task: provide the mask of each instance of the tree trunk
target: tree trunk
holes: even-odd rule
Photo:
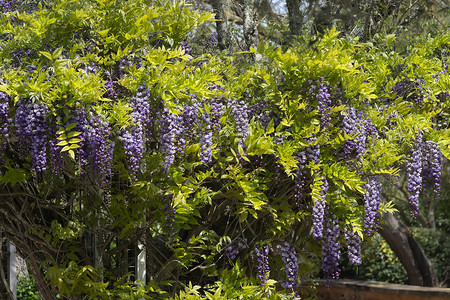
[[[368,9],[367,9],[365,13],[366,17],[364,23],[364,29],[362,41],[365,42],[369,40],[371,36],[372,18],[372,13],[374,9],[374,0],[372,0],[371,2],[370,0],[370,5]]]
[[[410,229],[395,218],[393,214],[385,213],[383,216],[385,223],[382,228],[379,229],[379,232],[390,246],[399,259],[406,271],[407,272],[409,284],[420,286],[430,286],[434,287],[438,286],[438,278],[434,266],[424,253],[412,234]]]
[[[244,27],[244,38],[246,42],[247,47],[248,51],[251,47],[256,49],[259,43],[259,39],[257,27],[258,24],[256,8],[256,0],[244,0],[243,3]],[[250,56],[250,62],[253,62],[259,59],[259,55],[252,53]]]
[[[30,266],[31,271],[34,278],[35,279],[38,290],[43,299],[50,300],[55,300],[58,298],[52,292],[49,288],[47,282],[46,284],[45,276],[42,272],[34,256],[35,255],[32,255],[26,258]]]
[[[212,0],[211,3],[213,10],[215,14],[215,19],[217,19],[216,24],[217,35],[218,45],[221,50],[229,49],[231,45],[231,42],[230,35],[228,32],[225,13],[225,8],[224,8],[226,0]]]
[[[14,300],[15,299],[13,293],[10,288],[10,283],[8,279],[8,251],[7,246],[8,242],[5,237],[3,239],[1,228],[0,231],[0,298],[8,297],[4,299]]]
[[[300,35],[301,31],[302,23],[302,16],[300,10],[301,0],[286,0],[286,5],[288,10],[288,14],[289,28],[291,36],[295,36]]]

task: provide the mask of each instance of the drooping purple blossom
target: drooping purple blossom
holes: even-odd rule
[[[365,229],[366,235],[370,236],[375,228],[378,218],[379,218],[378,211],[381,201],[381,184],[377,176],[371,176],[368,181],[364,186],[365,192],[363,200],[364,200],[365,215],[364,219]]]
[[[410,194],[408,198],[411,208],[411,215],[414,219],[417,216],[419,207],[419,196],[422,189],[422,145],[421,137],[419,134],[415,143],[412,148],[407,160],[406,164],[407,174],[407,187],[409,194]]]
[[[52,170],[53,174],[58,176],[62,174],[63,170],[63,156],[61,152],[61,146],[57,145],[59,141],[60,140],[50,139],[49,142],[50,155]],[[52,127],[51,131],[50,136],[55,136],[56,134],[56,129]]]
[[[162,162],[163,167],[167,172],[170,166],[174,163],[177,152],[176,137],[182,135],[184,129],[182,116],[169,112],[165,107],[160,117],[161,139],[161,151],[165,156],[163,164]]]
[[[211,99],[210,106],[211,104],[211,114],[210,112],[211,118],[211,125],[214,131],[218,132],[221,129],[222,125],[220,119],[222,117],[223,109],[223,104],[219,101],[224,97],[217,97],[217,96],[213,98],[215,99]]]
[[[282,286],[286,289],[291,293],[295,293],[298,287],[298,263],[297,256],[295,248],[288,243],[285,242],[276,246],[277,250],[283,262],[285,267],[286,279],[282,281]]]
[[[144,85],[140,85],[137,90],[136,94],[132,98],[130,105],[133,110],[132,114],[135,124],[142,126],[147,132],[150,124],[150,116],[150,103],[149,103],[151,95],[149,89]]]
[[[195,104],[191,105],[185,105],[183,108],[182,118],[183,122],[185,138],[186,141],[191,141],[195,139],[198,133],[199,120],[198,115],[199,110]]]
[[[369,136],[373,137],[375,140],[378,139],[379,135],[378,130],[373,123],[370,117],[366,118],[363,123],[364,125],[364,129],[367,136],[365,137]]]
[[[373,132],[373,134],[377,136],[378,134],[375,128],[372,123],[366,120],[359,115],[357,111],[354,107],[350,107],[348,111],[343,120],[344,131],[349,135],[354,137],[350,140],[345,141],[343,147],[344,151],[347,156],[355,152],[356,159],[360,160],[364,154],[366,149],[366,142],[369,132]]]
[[[202,116],[203,125],[200,129],[200,158],[203,164],[204,163],[210,163],[212,160],[212,131],[211,120],[208,113],[204,112]]]
[[[5,93],[0,91],[0,168],[4,165],[4,153],[6,149],[7,145],[7,140],[9,136],[10,132],[10,128],[13,124],[12,120],[9,116],[9,103],[10,97]]]
[[[85,69],[84,67],[85,72],[89,74],[90,73],[96,75],[99,71],[99,70],[98,66],[90,64],[85,65]]]
[[[79,137],[83,139],[83,146],[80,152],[81,160],[81,165],[84,175],[90,177],[92,180],[100,182],[104,187],[109,185],[112,172],[112,164],[114,143],[110,141],[110,137],[111,129],[108,122],[97,116],[87,115],[88,119],[87,118],[82,129],[81,127],[82,136]]]
[[[395,98],[399,98],[402,97],[411,101],[420,106],[424,98],[422,85],[426,83],[420,80],[414,81],[407,79],[403,79],[395,84],[392,89],[392,91],[395,95]]]
[[[187,41],[182,41],[181,44],[181,48],[184,50],[185,54],[190,55],[192,55],[192,49],[188,43]]]
[[[236,125],[236,134],[241,137],[239,141],[239,143],[242,147],[244,144],[244,142],[249,133],[249,122],[248,109],[247,104],[243,101],[236,101],[238,100],[231,102],[231,112],[234,117],[234,118]]]
[[[264,129],[266,129],[271,119],[269,112],[267,109],[269,106],[269,102],[265,101],[260,101],[249,108],[248,114],[250,119],[253,118],[259,122]]]
[[[32,157],[32,167],[36,174],[39,174],[46,170],[47,159],[46,155],[47,135],[47,123],[45,117],[49,109],[42,103],[34,103],[28,99],[20,99],[16,104],[16,113],[15,118],[16,132],[20,149],[23,154],[25,154],[29,151]]]
[[[118,94],[114,88],[114,81],[110,80],[109,80],[105,82],[106,93],[106,97],[107,97],[112,100],[117,100],[118,96]]]
[[[139,126],[133,126],[129,128],[121,130],[118,135],[118,139],[122,141],[124,148],[125,155],[127,159],[128,168],[130,172],[131,177],[136,180],[136,175],[139,170],[139,161],[143,158],[144,142],[144,138],[143,134],[142,127],[138,125]]]
[[[406,90],[406,81],[403,80],[398,82],[392,87],[392,93],[394,93],[396,98],[398,98],[402,96]]]
[[[441,181],[441,173],[442,169],[443,157],[439,147],[436,142],[430,141],[426,141],[423,146],[423,164],[422,175],[424,183],[427,187],[432,188],[437,197],[440,193]]]
[[[320,163],[320,145],[316,145],[312,146],[308,146],[305,151],[306,155],[306,163],[307,165],[311,163],[312,162],[317,165],[318,164]],[[314,136],[307,138],[306,141],[308,143],[312,143],[316,141],[318,139]]]
[[[254,250],[254,254],[252,255],[256,260],[256,265],[258,272],[258,278],[260,282],[260,283],[263,287],[269,278],[269,246],[265,245],[261,247],[255,247]]]
[[[9,12],[11,12],[13,9],[16,1],[14,0],[0,0],[0,12],[3,14]]]
[[[296,155],[297,159],[297,164],[296,175],[294,179],[294,201],[297,207],[300,207],[301,200],[303,197],[304,189],[306,185],[306,174],[307,176],[306,163],[307,159],[306,156],[305,151],[301,151]]]
[[[209,87],[208,89],[211,91],[217,90],[216,93],[222,92],[222,94],[225,90],[225,88],[221,85],[217,83],[212,83]]]
[[[229,267],[230,265],[231,267],[231,263],[234,263],[241,250],[243,250],[247,248],[247,240],[244,238],[238,237],[232,241],[224,250],[224,254],[226,259],[225,265]]]
[[[321,129],[325,129],[329,127],[330,126],[331,118],[331,107],[332,103],[328,85],[324,83],[321,83],[318,88],[317,92],[316,97],[318,101],[318,105],[320,114],[321,122]]]
[[[328,188],[328,182],[324,176],[320,180],[321,185],[320,186],[320,195],[321,199],[315,202],[313,208],[313,236],[318,239],[323,237],[323,232],[324,228],[323,226],[326,216],[328,213],[328,204],[325,200],[327,194]]]
[[[151,134],[152,124],[150,116],[150,102],[149,104],[150,93],[149,89],[144,85],[140,85],[137,90],[136,94],[131,98],[130,106],[133,110],[131,114],[133,119],[133,123],[130,127],[119,131],[118,138],[122,141],[124,148],[127,161],[127,166],[130,171],[130,174],[132,178],[136,179],[136,174],[139,170],[139,163],[143,156],[144,146],[146,138],[150,138]]]
[[[325,222],[323,239],[322,254],[322,269],[324,274],[324,278],[328,280],[334,279],[338,279],[340,275],[340,270],[339,265],[341,257],[341,254],[339,238],[340,232],[339,222],[335,214],[327,217]]]
[[[362,263],[361,256],[361,237],[356,233],[350,230],[345,230],[344,235],[347,245],[347,249],[349,261],[352,264],[359,265]]]
[[[205,48],[207,49],[211,49],[216,47],[218,43],[217,34],[217,33],[213,32],[215,33],[211,33],[210,35],[205,38]]]
[[[174,243],[176,220],[176,215],[177,215],[175,207],[173,207],[172,203],[173,195],[169,195],[166,197],[168,201],[164,204],[163,210],[164,220],[164,226],[169,239],[169,244],[173,244]]]
[[[129,56],[125,56],[121,58],[120,58],[118,62],[116,62],[116,69],[115,67],[116,74],[116,78],[121,78],[129,72],[129,68],[133,66],[134,63],[131,57]],[[135,65],[139,68],[139,62]]]

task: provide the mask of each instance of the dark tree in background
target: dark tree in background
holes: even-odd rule
[[[227,0],[211,0],[211,3],[216,20],[216,27],[218,43],[219,49],[224,50],[229,49],[232,43],[230,35],[228,31],[227,19],[225,13]]]

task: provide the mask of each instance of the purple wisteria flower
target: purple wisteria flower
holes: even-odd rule
[[[364,219],[365,229],[366,234],[369,236],[371,235],[373,230],[374,230],[379,217],[378,212],[379,207],[381,202],[381,184],[377,176],[371,176],[368,181],[364,186],[365,190],[364,199],[365,215]]]

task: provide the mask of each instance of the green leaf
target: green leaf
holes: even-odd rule
[[[72,123],[68,124],[65,128],[66,133],[67,132],[73,129],[77,124],[78,123]]]
[[[262,209],[262,205],[266,204],[267,203],[257,198],[252,198],[248,200],[252,203],[252,204],[255,209],[256,210],[260,210]]]
[[[1,179],[1,182],[5,184],[11,183],[10,184],[13,186],[18,183],[20,183],[24,182],[27,177],[27,173],[22,169],[9,169]]]
[[[69,143],[65,140],[61,141],[55,145],[59,146],[64,146],[68,144]]]
[[[240,223],[244,222],[247,218],[248,214],[248,210],[247,210],[243,211],[243,212],[239,214],[239,221]]]
[[[186,148],[185,153],[188,154],[194,153],[198,153],[199,149],[200,149],[200,145],[198,143],[196,144],[190,145],[187,147]]]
[[[271,119],[266,129],[266,134],[268,134],[268,135],[274,132],[274,121],[275,120]]]
[[[78,138],[73,138],[69,140],[69,143],[72,144],[80,143],[82,140]]]
[[[75,160],[75,154],[73,150],[69,150],[68,153],[70,157],[74,160]],[[74,146],[73,144],[72,146]]]
[[[97,34],[98,32],[100,36],[104,38],[106,37],[110,29],[109,27],[108,29],[106,29],[101,31],[97,31]]]
[[[61,135],[65,133],[65,129],[63,128],[59,129],[56,133],[57,135]]]
[[[250,161],[246,156],[245,152],[243,148],[239,143],[238,146],[238,151],[242,159],[246,160],[247,162],[251,162]]]
[[[410,112],[412,108],[412,104],[410,102],[406,102],[406,101],[398,104],[397,111],[401,114],[399,115],[405,116]]]
[[[59,58],[61,56],[63,49],[63,47],[60,47],[54,51],[51,56],[55,59]]]
[[[44,51],[39,51],[41,52],[39,53],[47,58],[51,61],[53,60],[52,54],[48,52]]]
[[[69,132],[67,135],[68,138],[72,138],[80,135],[82,133],[80,132],[75,131],[73,132]]]

